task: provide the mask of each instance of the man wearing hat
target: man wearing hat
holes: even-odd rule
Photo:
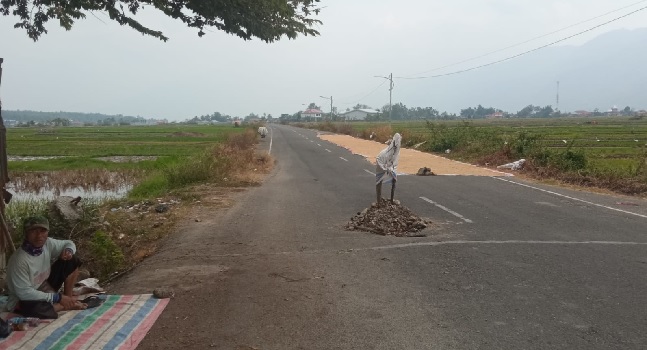
[[[9,293],[7,308],[26,317],[35,317],[49,319],[54,319],[58,317],[58,312],[64,310],[74,310],[85,309],[87,305],[78,301],[73,295],[73,288],[77,278],[81,264],[80,259],[74,255],[76,251],[76,246],[72,241],[49,238],[49,222],[45,217],[39,216],[25,218],[24,225],[24,240],[20,248],[10,258],[7,267],[7,285]],[[58,292],[64,286],[63,293]]]

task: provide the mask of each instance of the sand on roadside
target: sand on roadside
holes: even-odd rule
[[[431,171],[437,175],[460,175],[483,176],[513,176],[513,174],[480,167],[474,165],[452,160],[436,155],[423,152],[413,149],[401,148],[397,172],[403,174],[416,174],[420,168],[426,167],[431,169]],[[318,137],[323,140],[336,144],[349,150],[354,154],[363,155],[370,163],[375,164],[375,159],[378,153],[386,147],[385,144],[373,141],[356,138],[348,135],[326,134],[319,134]]]

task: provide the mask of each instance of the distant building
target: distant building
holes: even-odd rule
[[[341,116],[345,118],[345,120],[366,120],[367,116],[372,115],[376,115],[380,113],[380,111],[379,110],[369,109],[354,109],[356,110],[349,111],[341,114]]]
[[[305,111],[301,112],[300,116],[303,118],[312,118],[316,119],[321,118],[323,113],[321,110],[317,109],[306,109]]]
[[[491,114],[486,116],[487,119],[499,119],[504,117],[504,113],[501,111],[497,111]]]
[[[619,114],[619,110],[617,106],[613,106],[610,110],[608,110],[606,114],[610,116],[618,116]]]
[[[576,116],[583,117],[588,117],[592,115],[592,113],[588,111],[584,110],[577,110],[572,113]]]

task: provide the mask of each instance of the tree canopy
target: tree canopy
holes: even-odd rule
[[[30,38],[37,42],[41,35],[47,33],[46,25],[49,20],[58,20],[59,24],[67,30],[71,29],[76,20],[85,18],[87,13],[98,11],[106,13],[110,19],[122,25],[126,25],[145,35],[149,35],[165,41],[169,39],[162,32],[145,26],[134,18],[137,13],[146,7],[156,8],[167,16],[181,21],[189,27],[197,29],[200,37],[211,27],[250,41],[254,37],[266,42],[274,42],[284,36],[294,40],[299,34],[316,36],[320,33],[312,27],[322,22],[313,18],[321,10],[317,5],[321,0],[146,0],[0,0],[0,13],[5,16],[14,15],[20,19],[13,27],[24,29]]]

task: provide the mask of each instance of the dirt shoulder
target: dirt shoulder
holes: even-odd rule
[[[461,175],[484,176],[513,176],[512,174],[480,167],[474,165],[452,160],[432,154],[423,152],[413,149],[402,148],[400,152],[400,156],[397,169],[398,173],[407,174],[416,174],[419,169],[423,167],[429,168],[437,175]],[[383,150],[386,146],[385,144],[373,141],[361,139],[346,135],[326,134],[318,135],[320,139],[331,142],[347,149],[354,154],[363,155],[370,163],[375,164],[375,158],[379,152]]]

